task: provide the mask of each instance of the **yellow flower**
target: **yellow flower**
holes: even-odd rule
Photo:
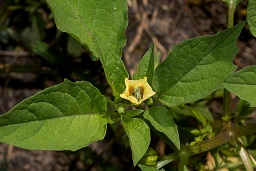
[[[121,97],[128,100],[133,104],[135,105],[139,105],[141,103],[145,100],[153,96],[155,93],[150,86],[147,81],[147,77],[142,78],[144,79],[134,80],[128,80],[126,77],[125,80],[126,89],[121,95],[120,93],[120,97]]]

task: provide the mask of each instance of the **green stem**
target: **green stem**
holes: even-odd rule
[[[236,5],[235,0],[229,0],[228,4],[227,2],[228,8],[228,28],[229,28],[233,27],[234,23],[234,16]]]
[[[187,164],[190,156],[186,154],[184,156],[183,154],[180,158],[178,166],[178,171],[184,171],[184,166],[185,168]]]
[[[220,134],[214,138],[203,142],[197,145],[190,147],[189,147],[191,151],[191,155],[193,155],[207,151],[222,145],[228,142],[234,138],[239,138],[239,137],[256,133],[256,123],[255,123],[247,125],[238,127],[231,127],[226,131]]]
[[[197,145],[190,147],[191,151],[192,151],[192,155],[200,153],[211,150],[212,149],[222,145],[230,141],[231,139],[230,135],[229,137],[229,132],[227,131],[225,132],[224,132],[220,134],[214,138],[207,141],[205,141]]]
[[[227,122],[228,124],[228,126],[230,126],[230,122],[229,122],[231,117],[229,116],[231,115],[230,108],[230,92],[228,90],[224,89],[223,106],[223,120]],[[228,2],[227,0],[228,10],[228,28],[229,28],[233,27],[234,23],[234,16],[236,5],[235,0],[229,0]]]
[[[223,105],[223,115],[222,119],[227,122],[229,122],[230,118],[230,113],[231,115],[230,108],[230,92],[228,90],[224,89]],[[230,127],[230,124],[229,125]]]
[[[159,161],[157,162],[156,167],[158,169],[159,169],[175,160],[178,160],[176,159],[180,157],[178,157],[179,155],[179,151],[176,151],[171,154],[166,156],[165,156]]]
[[[244,126],[237,127],[233,127],[232,130],[235,135],[237,138],[243,136],[254,134],[256,133],[256,123],[251,123],[253,124],[249,124]]]
[[[255,123],[243,126],[236,127],[238,126],[231,127],[226,131],[219,134],[212,139],[204,141],[202,143],[194,145],[195,146],[183,146],[180,150],[176,151],[171,154],[164,157],[158,162],[156,167],[158,169],[170,163],[171,162],[180,158],[180,159],[184,158],[181,160],[179,166],[181,170],[182,166],[180,165],[186,165],[187,161],[185,156],[189,157],[193,155],[208,151],[215,148],[227,143],[232,140],[235,139],[239,138],[239,137],[256,133],[256,123]]]

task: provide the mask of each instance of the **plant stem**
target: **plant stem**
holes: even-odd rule
[[[171,154],[166,156],[165,156],[159,161],[156,163],[156,168],[159,169],[175,160],[177,160],[179,157],[179,151],[176,151]]]
[[[227,2],[228,8],[228,28],[229,28],[233,27],[234,23],[234,14],[236,6],[235,0],[229,0],[228,4]]]
[[[230,107],[230,92],[228,90],[224,89],[223,106],[223,120],[226,121],[228,126],[230,126],[230,117],[231,119],[230,114],[231,116]],[[227,0],[228,10],[228,28],[229,28],[233,27],[234,23],[234,14],[236,6],[235,0],[229,0],[228,2]]]
[[[197,145],[190,147],[192,152],[192,155],[200,153],[211,150],[212,149],[222,145],[230,141],[231,139],[230,135],[229,137],[229,132],[227,131],[225,132],[224,132],[220,134],[214,138],[207,141],[201,143]]]
[[[239,137],[256,133],[256,123],[254,123],[248,125],[236,127],[231,127],[226,131],[220,134],[214,138],[203,142],[197,145],[190,147],[189,147],[191,151],[191,155],[197,154],[203,152],[208,151],[219,146],[224,144],[228,142],[234,138],[239,138]]]
[[[228,128],[228,130],[219,134],[212,139],[204,141],[202,143],[194,145],[195,146],[183,146],[180,150],[176,151],[171,154],[164,157],[157,163],[156,168],[159,169],[165,165],[175,160],[176,160],[185,155],[190,156],[204,152],[208,151],[231,141],[231,140],[239,138],[239,137],[256,133],[256,123],[252,123],[254,124],[250,124],[243,126],[235,126]],[[181,165],[182,165],[186,164],[183,162],[188,160],[183,160]]]
[[[230,108],[230,92],[228,90],[224,89],[223,104],[223,115],[222,119],[228,123],[229,123],[229,124],[228,125],[230,126],[230,122],[229,122],[230,120],[230,113],[231,115]]]
[[[190,156],[186,154],[184,156],[183,154],[180,158],[180,160],[178,166],[178,171],[184,171],[184,168],[186,165]]]

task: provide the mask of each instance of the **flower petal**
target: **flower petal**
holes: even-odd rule
[[[126,90],[119,96],[121,97],[128,100],[133,104],[138,105],[144,101],[145,100],[153,96],[155,93],[150,86],[147,81],[147,77],[142,78],[144,79],[134,80],[128,80],[128,78],[125,78],[125,80]],[[141,96],[139,95],[140,93],[141,95]]]

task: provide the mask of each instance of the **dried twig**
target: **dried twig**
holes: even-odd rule
[[[157,37],[153,35],[151,31],[150,32],[149,28],[145,28],[146,33],[147,33],[155,45],[161,52],[163,57],[166,57],[168,55],[167,51],[164,46],[159,42],[161,41],[158,41]]]
[[[134,49],[140,42],[143,34],[143,32],[146,26],[147,20],[147,13],[143,13],[142,16],[142,18],[140,24],[137,29],[136,35],[130,45],[128,49],[127,50],[128,53],[131,53]]]
[[[30,54],[30,52],[24,51],[11,51],[9,50],[5,51],[1,51],[0,49],[0,56],[7,56],[22,57],[29,56]]]

